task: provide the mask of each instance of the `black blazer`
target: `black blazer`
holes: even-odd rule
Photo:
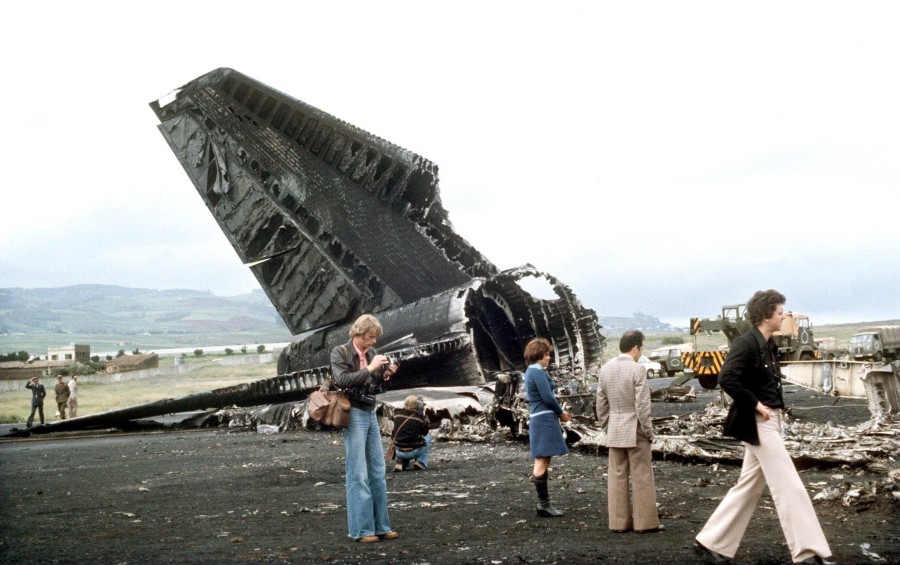
[[[735,400],[729,409],[724,428],[725,434],[753,445],[760,445],[756,423],[756,406],[765,390],[777,389],[780,397],[780,381],[781,375],[777,355],[773,354],[774,366],[769,362],[765,347],[774,347],[774,341],[767,342],[756,327],[733,340],[719,376],[720,387]]]

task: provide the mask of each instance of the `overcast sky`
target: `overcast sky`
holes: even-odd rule
[[[230,296],[260,287],[221,232],[161,135],[148,103],[216,67],[230,67],[437,163],[442,201],[457,232],[503,270],[529,262],[571,286],[582,302],[602,316],[627,316],[640,311],[684,327],[690,316],[714,316],[723,305],[745,301],[755,290],[773,287],[788,295],[787,309],[810,314],[815,324],[900,318],[900,7],[894,2],[379,2],[163,1],[148,3],[81,1],[3,3],[0,39],[4,63],[0,246],[0,287],[51,287],[90,283],[161,289],[188,288]]]

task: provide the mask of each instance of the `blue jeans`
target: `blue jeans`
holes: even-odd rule
[[[429,433],[425,437],[426,445],[407,452],[400,451],[399,449],[395,449],[395,455],[399,462],[400,459],[409,460],[415,459],[427,467],[428,463],[428,454],[430,446],[432,442],[432,438]]]
[[[385,463],[380,431],[375,411],[364,411],[351,406],[349,426],[343,430],[345,444],[346,460],[345,468],[348,529],[348,536],[355,539],[374,534],[381,535],[391,531],[388,513],[387,492],[385,476]]]

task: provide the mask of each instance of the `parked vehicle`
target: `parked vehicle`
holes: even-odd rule
[[[824,360],[831,360],[848,356],[849,352],[848,348],[838,346],[836,338],[832,337],[822,337],[815,340],[818,353],[818,358]]]
[[[683,372],[686,370],[681,358],[682,352],[694,352],[694,346],[689,343],[687,344],[667,345],[650,351],[649,356],[649,361],[654,361],[660,364],[660,374],[670,377],[674,377],[677,372]]]
[[[645,367],[648,379],[652,379],[656,376],[661,375],[662,367],[660,363],[652,361],[643,355],[639,357],[638,362]]]
[[[818,358],[817,346],[813,336],[812,326],[807,316],[788,312],[785,316],[780,331],[774,333],[773,337],[778,347],[778,353],[780,361],[809,361]],[[722,306],[722,315],[714,319],[692,318],[690,331],[695,340],[697,334],[703,332],[722,332],[725,336],[729,346],[735,338],[750,330],[751,325],[745,314],[746,304]],[[692,370],[703,388],[712,389],[718,385],[718,376],[727,354],[727,347],[712,351],[700,351],[686,352],[682,354],[682,361],[685,367]],[[682,384],[691,378],[686,375],[674,381],[673,385]]]
[[[878,326],[864,329],[850,337],[849,345],[850,355],[853,360],[871,360],[876,362],[889,361],[900,359],[900,326]]]

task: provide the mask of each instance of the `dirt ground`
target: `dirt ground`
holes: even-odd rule
[[[613,534],[606,529],[606,454],[576,451],[553,460],[550,488],[552,500],[566,515],[556,520],[536,517],[533,485],[527,480],[531,464],[526,443],[508,440],[479,443],[442,441],[434,445],[430,470],[387,474],[392,525],[402,535],[398,540],[362,545],[347,538],[344,499],[342,439],[340,433],[301,431],[267,435],[249,431],[201,430],[145,433],[79,433],[0,442],[0,563],[240,563],[256,561],[299,563],[695,563],[691,548],[693,537],[738,476],[739,465],[658,458],[654,463],[660,513],[667,530],[658,534]],[[841,497],[813,503],[838,563],[900,563],[900,506],[884,469],[833,468],[806,469],[800,473],[811,495],[828,488],[863,492],[846,506]],[[791,561],[769,496],[764,495],[737,556],[736,563],[787,563]],[[789,395],[799,418],[851,422],[866,417],[865,403],[801,393]],[[654,404],[654,415],[703,409],[704,401],[686,405]]]

